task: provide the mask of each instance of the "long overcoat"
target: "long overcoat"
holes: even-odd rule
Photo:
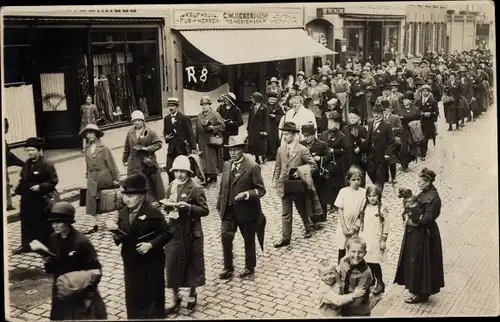
[[[223,142],[225,145],[228,144],[230,136],[237,136],[239,132],[239,129],[244,123],[241,110],[236,106],[231,104],[229,108],[225,105],[221,104],[217,110],[220,115],[224,121],[225,125],[225,129],[223,133]],[[229,157],[229,149],[224,147],[223,150],[223,159],[228,161]]]
[[[177,198],[176,202],[184,201],[191,205],[190,209],[179,209],[179,219],[170,221],[170,231],[172,234],[172,238],[167,244],[165,248],[166,258],[166,267],[167,287],[171,288],[186,287],[199,287],[205,285],[204,241],[201,219],[209,214],[209,210],[203,189],[196,185],[190,177],[187,182],[182,185],[177,186]],[[169,199],[172,193],[172,184],[167,189],[165,198]]]
[[[225,129],[225,125],[224,121],[218,112],[210,110],[206,113],[201,112],[198,116],[196,124],[196,133],[195,133],[197,141],[205,167],[205,175],[216,175],[222,171],[223,160],[222,159],[222,147],[209,146],[208,142],[213,135],[220,135],[222,136]],[[210,125],[214,127],[213,129],[208,128]]]
[[[275,160],[276,156],[277,150],[280,144],[279,129],[279,124],[281,120],[285,113],[283,109],[279,103],[268,106],[269,112],[269,129],[267,141],[268,146],[267,147],[267,155],[270,160]]]
[[[96,196],[100,190],[112,188],[113,186],[113,181],[118,180],[120,174],[113,156],[110,149],[102,144],[102,142],[98,139],[96,143],[96,147],[94,153],[92,153],[90,144],[86,146],[85,154],[86,164],[87,189],[86,196],[86,213],[90,215],[95,215],[97,212],[97,207]]]
[[[127,167],[127,175],[129,176],[136,173],[142,173],[147,177],[150,190],[149,189],[148,195],[149,201],[155,201],[163,199],[165,195],[163,183],[161,176],[161,170],[158,164],[155,152],[161,149],[162,145],[162,142],[160,138],[154,131],[147,127],[145,127],[142,133],[138,137],[135,128],[132,128],[128,133],[125,142],[123,156],[123,162],[128,162]],[[146,158],[149,158],[152,162],[150,166],[146,165],[144,162]],[[146,149],[143,151],[138,151],[139,146]]]
[[[54,191],[58,182],[58,177],[54,164],[42,156],[35,162],[29,158],[25,163],[20,174],[20,181],[15,190],[15,194],[20,195],[21,240],[23,248],[29,248],[29,244],[32,240],[36,239],[46,245],[52,232],[52,227],[46,220],[50,210],[44,198],[45,195]],[[40,185],[40,190],[36,192],[29,189],[36,185]]]
[[[400,113],[401,118],[402,130],[401,134],[399,136],[401,140],[401,156],[406,160],[412,160],[416,159],[419,155],[418,144],[414,141],[409,127],[409,123],[413,121],[420,120],[421,116],[420,110],[415,106],[411,104],[410,108],[403,108]]]
[[[351,150],[349,139],[339,130],[335,132],[325,131],[320,135],[320,140],[326,143],[328,148],[331,152],[333,157],[326,163],[325,168],[330,171],[330,177],[327,184],[329,188],[341,188],[345,186],[345,175],[346,175],[349,158],[349,154]],[[332,204],[336,201],[332,199],[337,196],[332,195],[328,203]]]
[[[57,256],[50,257],[45,265],[46,273],[53,274],[52,305],[50,316],[50,320],[106,320],[107,316],[106,307],[98,289],[99,278],[86,288],[82,290],[77,291],[73,294],[62,298],[56,297],[57,293],[56,282],[59,276],[72,272],[78,271],[95,270],[101,270],[101,266],[95,249],[88,238],[73,228],[71,227],[67,238],[62,238],[60,234],[52,234],[48,245],[48,249]]]
[[[126,307],[128,319],[163,319],[165,315],[165,259],[164,246],[171,237],[168,225],[162,213],[145,200],[131,223],[129,218],[131,210],[127,207],[122,208],[119,212],[117,225],[126,234],[119,237],[114,236],[115,244],[122,245],[121,252],[124,269]],[[145,254],[141,255],[136,249],[139,242],[147,242],[152,244],[152,248]]]
[[[432,184],[418,195],[422,216],[415,227],[407,225],[404,232],[400,254],[395,276],[394,283],[405,286],[412,294],[425,294],[430,295],[439,293],[440,288],[444,287],[444,278],[442,246],[440,234],[436,219],[439,217],[441,209],[441,200],[437,190]]]
[[[422,99],[416,101],[416,105],[422,113],[421,118],[422,131],[424,136],[424,140],[435,139],[437,132],[435,123],[437,121],[439,114],[439,109],[436,101],[430,96],[427,101],[424,103]],[[429,117],[423,116],[427,112],[431,113]]]
[[[247,127],[248,135],[248,153],[255,155],[264,156],[267,154],[267,136],[261,134],[261,132],[265,132],[269,135],[269,111],[267,106],[262,103],[256,111],[254,105],[250,109],[249,119]]]
[[[392,114],[387,117],[384,114],[384,121],[388,123],[391,127],[395,136],[396,137],[400,137],[402,130],[402,125],[399,116],[395,115],[396,114]],[[389,164],[393,164],[400,163],[400,156],[401,146],[397,144],[389,160]]]

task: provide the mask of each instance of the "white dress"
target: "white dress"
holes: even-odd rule
[[[387,257],[386,250],[381,251],[379,245],[384,227],[387,227],[385,231],[387,232],[389,225],[389,216],[387,207],[382,206],[381,213],[384,218],[383,223],[380,218],[381,217],[376,216],[378,213],[378,206],[368,205],[365,210],[364,222],[363,226],[358,235],[361,238],[367,243],[367,253],[365,257],[365,261],[371,263],[382,263],[386,261]]]
[[[350,187],[343,187],[340,191],[334,204],[337,207],[343,210],[343,214],[345,223],[348,229],[351,229],[353,225],[358,218],[363,206],[364,202],[366,198],[366,189],[362,188],[355,190]],[[339,218],[337,223],[335,243],[339,249],[345,249],[347,239],[343,233],[342,226]]]

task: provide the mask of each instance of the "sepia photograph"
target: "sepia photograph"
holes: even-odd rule
[[[186,319],[201,320],[236,319],[291,319],[429,317],[492,317],[500,315],[500,294],[495,2],[477,1],[412,1],[97,5],[7,6],[0,9],[3,158],[3,219],[4,317],[6,321],[97,320],[106,321]]]

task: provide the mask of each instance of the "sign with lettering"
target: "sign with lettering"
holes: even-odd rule
[[[186,74],[187,72],[188,82],[191,83],[193,82],[197,84],[198,80],[203,83],[205,83],[207,81],[208,71],[206,67],[203,67],[197,79],[196,75],[196,71],[194,66],[189,66],[185,68]]]
[[[321,8],[321,14],[324,15],[342,14],[346,13],[345,12],[345,8]]]
[[[109,5],[111,6],[102,6],[55,6],[17,7],[9,7],[5,8],[4,15],[29,16],[38,16],[57,17],[61,16],[68,17],[142,17],[140,18],[149,17],[162,18],[167,16],[168,14],[167,8],[160,9],[156,6],[137,6],[125,7]]]
[[[404,7],[399,8],[396,3],[389,5],[384,5],[379,2],[375,3],[371,3],[353,4],[355,3],[347,4],[344,9],[344,14],[369,15],[378,15],[399,16],[406,16],[406,11]]]
[[[176,29],[181,29],[218,28],[275,28],[302,27],[302,13],[300,9],[289,9],[274,9],[271,11],[253,11],[251,12],[242,10],[240,11],[225,11],[177,10],[174,11],[174,24]]]

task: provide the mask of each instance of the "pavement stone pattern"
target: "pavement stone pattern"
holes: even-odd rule
[[[391,210],[391,224],[388,242],[388,261],[382,265],[387,288],[385,296],[374,309],[373,315],[397,316],[448,315],[498,315],[498,243],[496,129],[496,111],[491,108],[486,115],[457,132],[447,132],[443,119],[439,120],[437,147],[430,145],[429,154],[425,162],[413,163],[407,173],[398,172],[397,184],[385,188],[383,200]],[[215,208],[219,184],[215,184],[205,189],[211,214],[202,220],[205,238],[205,263],[207,284],[198,290],[198,306],[191,313],[185,308],[186,302],[178,314],[168,317],[179,319],[270,318],[318,318],[317,289],[319,282],[316,271],[316,263],[323,258],[337,259],[337,249],[333,242],[337,218],[329,216],[325,228],[308,239],[303,239],[302,222],[294,209],[293,243],[288,247],[276,250],[271,244],[281,237],[281,203],[271,184],[274,161],[261,166],[268,194],[262,200],[262,206],[267,219],[267,225],[264,252],[258,251],[256,272],[254,278],[242,279],[237,277],[224,281],[218,279],[218,274],[222,269],[222,248],[220,238],[220,220]],[[410,306],[403,302],[402,287],[392,285],[404,228],[400,215],[402,211],[401,201],[396,198],[398,187],[406,187],[416,191],[416,176],[423,167],[428,167],[437,173],[436,185],[443,201],[442,213],[438,221],[442,234],[445,265],[445,288],[427,303]],[[102,229],[90,237],[98,252],[103,269],[103,276],[99,288],[106,303],[110,320],[126,319],[123,279],[123,270],[119,247],[115,246],[110,233]],[[18,303],[24,299],[11,299],[9,317],[25,321],[48,319],[50,311],[50,297],[23,310]],[[8,270],[43,268],[42,259],[36,254],[9,255]],[[83,160],[75,160],[60,176],[70,176],[73,182],[84,184],[83,169]],[[237,271],[244,268],[244,254],[243,241],[238,232],[234,241],[235,267]],[[20,244],[20,222],[8,223],[8,245],[9,251]],[[75,202],[77,209],[75,228],[84,231],[91,228],[83,209]],[[117,213],[110,213],[99,216],[98,225],[105,228],[105,221]],[[167,304],[172,303],[171,292],[166,288]],[[164,163],[164,154],[157,153],[160,163]],[[115,156],[121,156],[121,150],[114,150]],[[187,290],[182,290],[182,297],[187,298]]]

